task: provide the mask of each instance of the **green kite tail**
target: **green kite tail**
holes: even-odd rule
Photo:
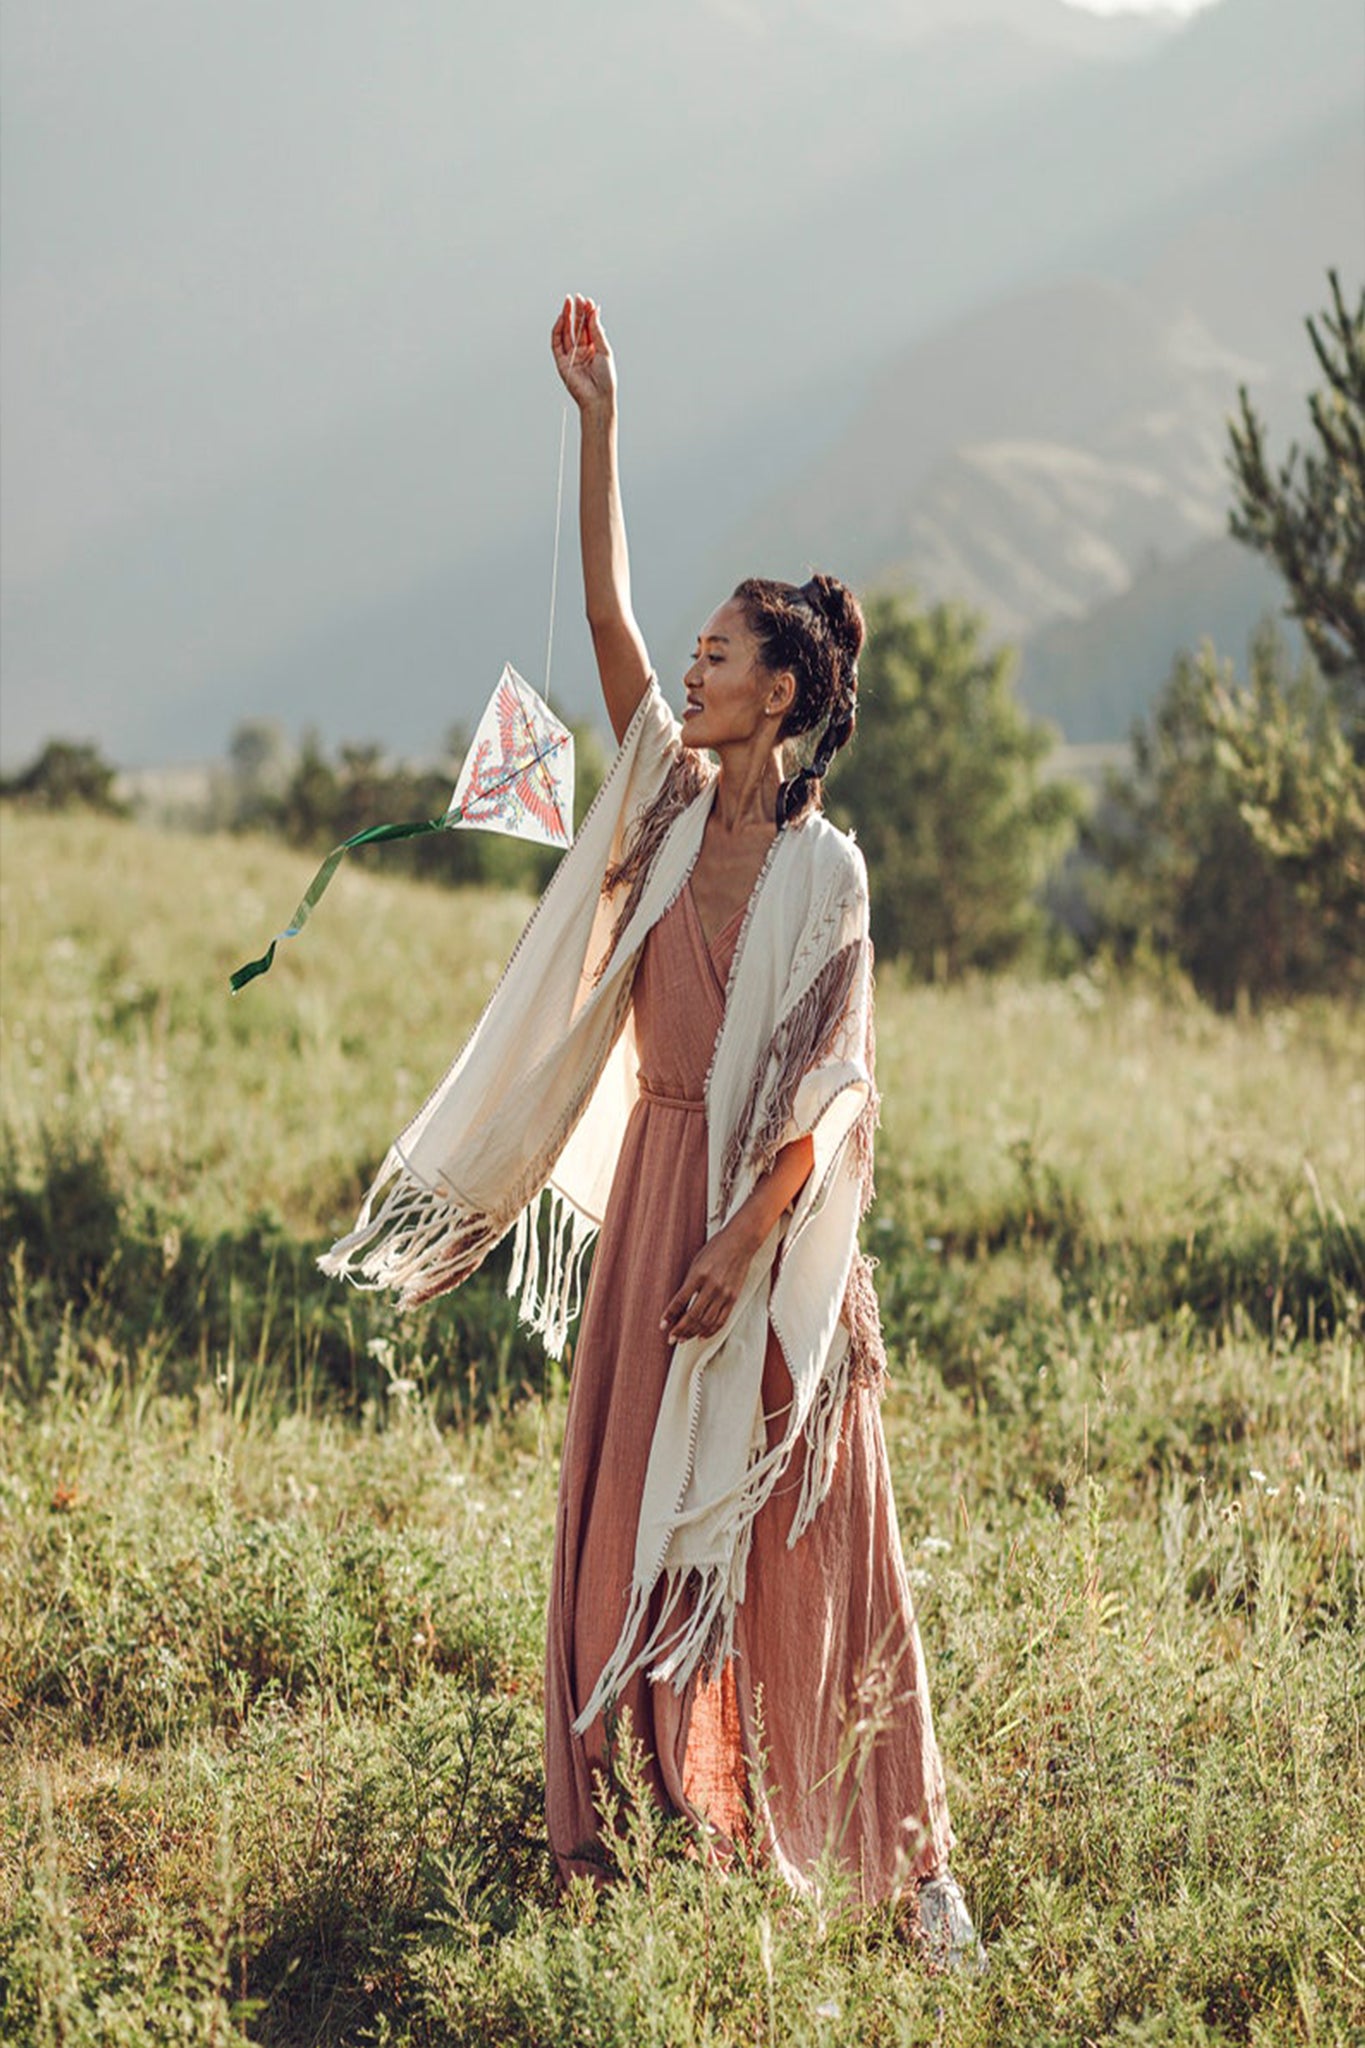
[[[344,855],[354,847],[408,838],[445,829],[457,823],[462,815],[461,811],[452,811],[437,819],[375,826],[357,833],[331,851],[320,866],[286,928],[278,934],[261,957],[247,963],[230,975],[232,993],[238,993],[251,981],[269,970],[280,942],[297,936],[326,890]]]

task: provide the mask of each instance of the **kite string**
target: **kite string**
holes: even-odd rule
[[[567,434],[570,408],[566,392],[560,423],[560,436],[554,529],[544,694],[547,705],[550,701],[550,680],[557,599],[557,585],[559,561]],[[568,366],[571,370],[576,359],[578,343],[575,336]]]
[[[558,478],[554,528],[544,693],[547,706],[550,701],[550,679],[556,609],[562,506],[568,419],[568,404],[566,400],[561,419]]]

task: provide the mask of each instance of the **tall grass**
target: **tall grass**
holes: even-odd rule
[[[880,990],[881,1199],[869,1222],[893,1360],[885,1426],[960,1841],[955,1860],[992,1953],[984,1982],[934,1976],[897,1913],[848,1914],[834,1873],[795,1899],[760,1865],[719,1871],[639,1800],[622,1808],[619,1884],[556,1898],[539,1810],[540,1661],[564,1385],[515,1330],[495,1273],[414,1319],[320,1281],[310,1255],[341,1222],[384,1144],[459,1043],[515,935],[525,905],[350,875],[267,981],[231,1001],[225,979],[295,898],[294,863],[265,846],[164,839],[127,825],[0,816],[4,1276],[0,1294],[0,2036],[23,2043],[533,2043],[1335,2043],[1365,2039],[1365,1753],[1361,1193],[1365,1162],[1359,1016],[1324,1005],[1216,1020],[1182,996],[1094,982]]]

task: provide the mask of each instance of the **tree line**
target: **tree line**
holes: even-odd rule
[[[858,743],[838,757],[826,799],[833,817],[856,831],[869,867],[878,953],[921,978],[1068,965],[1099,954],[1122,967],[1172,967],[1218,1007],[1306,992],[1359,992],[1365,983],[1365,292],[1352,307],[1330,273],[1331,307],[1306,323],[1323,381],[1307,402],[1312,439],[1275,464],[1246,388],[1229,426],[1230,532],[1276,565],[1308,651],[1296,662],[1276,622],[1262,622],[1242,674],[1209,644],[1179,655],[1149,714],[1133,727],[1131,766],[1109,775],[1097,802],[1051,770],[1056,735],[1028,715],[1014,694],[1012,653],[988,645],[982,619],[962,607],[889,592],[871,597],[858,700]],[[304,849],[324,850],[372,823],[443,813],[466,738],[451,734],[448,760],[424,771],[392,762],[378,745],[343,745],[330,757],[314,736],[295,753],[274,724],[253,721],[235,733],[215,821],[235,831],[266,831]],[[542,889],[556,858],[552,851],[488,833],[451,833],[385,847],[383,864],[449,882]],[[26,772],[0,785],[0,794],[28,805],[118,808],[115,772],[92,747],[55,740]],[[601,780],[606,758],[594,729],[576,728],[579,818]]]

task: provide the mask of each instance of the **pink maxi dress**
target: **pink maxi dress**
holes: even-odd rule
[[[648,1784],[663,1810],[693,1819],[722,1858],[741,1842],[769,1856],[797,1887],[827,1855],[849,1870],[861,1901],[870,1904],[947,1869],[952,1837],[922,1655],[899,1540],[876,1388],[857,1385],[845,1405],[834,1481],[808,1532],[789,1550],[787,1536],[802,1477],[799,1458],[757,1518],[734,1655],[712,1680],[694,1679],[682,1692],[637,1673],[616,1703],[642,1746]],[[637,1515],[661,1392],[673,1357],[659,1318],[707,1235],[707,1136],[703,1092],[743,913],[707,943],[689,885],[648,935],[632,990],[642,1089],[627,1130],[598,1244],[573,1363],[559,1490],[546,1669],[546,1763],[548,1836],[561,1879],[604,1873],[593,1777],[608,1765],[608,1733],[599,1717],[580,1738],[571,1726],[617,1640],[631,1583]],[[763,1385],[772,1441],[791,1386],[777,1341],[770,1335]]]

